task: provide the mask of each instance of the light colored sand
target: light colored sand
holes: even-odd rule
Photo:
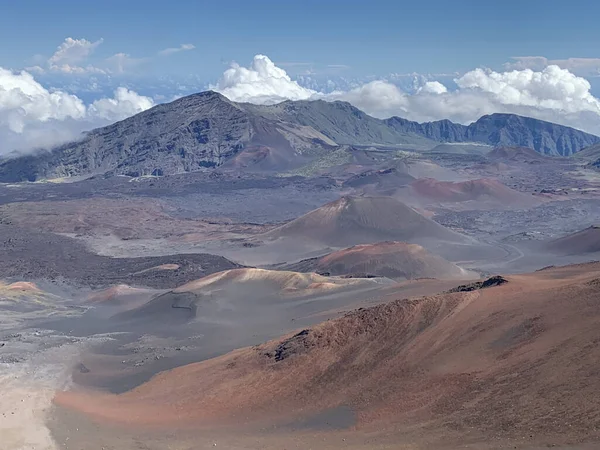
[[[0,378],[0,383],[3,387],[3,391],[0,397],[0,450],[24,450],[28,449],[43,450],[53,450],[58,448],[53,441],[44,423],[46,410],[49,408],[54,391],[46,386],[29,383],[25,383],[22,375],[2,374]]]
[[[69,343],[44,351],[31,354],[27,361],[19,363],[0,364],[0,385],[2,389],[0,396],[0,450],[56,450],[60,448],[52,439],[50,431],[46,425],[46,421],[52,405],[52,400],[56,390],[68,388],[70,381],[70,369],[80,347],[81,343]]]

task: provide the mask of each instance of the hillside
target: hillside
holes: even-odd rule
[[[523,147],[497,147],[488,152],[486,156],[493,161],[514,162],[537,163],[549,160],[531,148]]]
[[[521,147],[533,148],[539,153],[554,156],[569,156],[588,146],[600,143],[600,137],[595,136],[569,127],[563,126],[540,120],[511,114],[503,114],[497,113],[484,116],[467,126],[456,124],[447,120],[425,123],[421,124],[397,117],[393,117],[386,120],[387,125],[400,132],[410,132],[421,135],[430,139],[445,142],[478,142],[494,146]]]
[[[429,252],[419,245],[393,241],[373,244],[363,244],[334,252],[320,258],[302,261],[286,267],[289,270],[298,270],[304,272],[315,272],[327,275],[376,276],[410,280],[420,278],[458,279],[469,277],[473,278],[475,274],[470,274],[454,264],[440,257]]]
[[[223,165],[230,168],[277,172],[291,170],[332,152],[339,145],[378,146],[395,146],[421,151],[433,149],[439,142],[474,143],[498,146],[520,146],[532,148],[543,154],[568,156],[583,148],[600,142],[600,138],[574,129],[534,119],[508,114],[493,114],[481,118],[467,127],[446,120],[421,124],[396,117],[382,121],[370,116],[346,102],[306,101],[290,101],[268,106],[233,102],[218,93],[206,91],[159,105],[117,123],[88,132],[81,140],[63,145],[55,149],[0,162],[0,183],[95,174],[139,176],[144,175],[165,175],[202,170]]]
[[[585,166],[591,169],[598,170],[600,167],[600,144],[596,144],[586,148],[582,150],[575,155],[578,160],[587,162],[588,164]]]
[[[208,91],[181,98],[170,103],[162,104],[112,125],[89,132],[82,140],[61,146],[52,151],[6,161],[0,165],[0,180],[7,182],[99,173],[123,174],[128,176],[153,175],[163,175],[200,170],[204,168],[218,166],[244,149],[259,146],[273,148],[286,159],[310,149],[329,149],[336,144],[325,136],[310,128],[295,124],[272,120],[252,113],[239,104],[230,101],[218,93]]]
[[[546,248],[554,252],[562,254],[571,255],[600,252],[600,227],[596,226],[593,226],[572,234],[554,240],[547,243]]]
[[[600,157],[600,143],[592,145],[583,149],[574,156],[579,159],[590,161],[597,161]]]
[[[466,242],[465,237],[449,230],[422,215],[403,203],[390,197],[359,197],[347,196],[325,205],[263,235],[266,239],[277,239],[281,238],[296,239],[301,238],[336,247],[346,247],[358,244],[380,242],[388,240],[409,241],[416,239],[425,239],[455,242]]]
[[[457,448],[474,441],[472,448],[507,448],[502,443],[521,448],[543,448],[583,442],[596,436],[599,379],[595,376],[600,349],[595,343],[600,337],[600,307],[598,302],[600,267],[597,263],[545,270],[531,274],[510,276],[505,284],[472,291],[401,300],[353,311],[340,318],[210,360],[180,367],[160,374],[135,389],[120,395],[75,391],[58,394],[55,403],[102,421],[172,430],[174,426],[239,427],[240,421],[264,430],[265,425],[301,424],[346,411],[347,420],[333,431],[340,433],[329,448],[343,448],[366,434],[380,432],[395,437],[394,446],[376,448],[398,448],[399,443],[410,441],[410,448]],[[492,439],[499,447],[485,447]],[[284,434],[288,428],[281,426],[277,431]]]
[[[456,182],[438,181],[431,178],[422,178],[414,181],[410,185],[411,191],[415,197],[424,201],[445,203],[446,202],[484,202],[503,205],[504,206],[530,206],[534,204],[535,200],[526,195],[508,187],[496,180],[487,178]]]
[[[286,122],[307,126],[318,131],[338,144],[361,145],[406,145],[427,148],[433,147],[436,142],[409,130],[398,130],[389,127],[385,121],[370,116],[349,103],[340,101],[330,102],[319,100],[313,101],[288,101],[275,105],[268,106],[254,105],[243,105],[248,109],[262,116]]]
[[[238,159],[231,162],[232,168],[255,168],[261,170],[284,171],[303,163],[308,163],[310,158],[331,150],[339,144],[404,144],[431,147],[435,144],[422,137],[390,129],[380,120],[371,117],[346,103],[306,102],[288,102],[272,106],[260,106],[232,102],[217,92],[208,91],[181,98],[170,103],[162,104],[112,125],[89,132],[82,140],[61,146],[51,151],[25,156],[0,163],[0,182],[11,182],[87,174],[162,175],[196,171],[218,166],[238,155]]]

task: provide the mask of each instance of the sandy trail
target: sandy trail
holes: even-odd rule
[[[2,390],[0,397],[0,450],[55,450],[60,447],[54,442],[46,425],[47,416],[52,404],[52,400],[56,390],[66,388],[70,382],[70,371],[71,363],[78,353],[79,344],[67,344],[34,354],[26,362],[0,364],[0,383]]]
[[[50,405],[54,390],[47,386],[25,383],[22,374],[15,375],[2,373],[0,377],[0,383],[3,387],[3,393],[0,399],[0,412],[2,416],[0,423],[0,450],[24,450],[28,449],[43,450],[54,450],[59,448],[53,441],[48,430],[45,425],[45,412]]]

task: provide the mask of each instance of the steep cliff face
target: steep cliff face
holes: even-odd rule
[[[466,139],[474,141],[483,142],[496,146],[517,146],[533,148],[540,153],[555,156],[569,156],[586,147],[600,142],[600,138],[575,129],[531,118],[508,114],[494,114],[484,116],[477,121],[467,127]]]
[[[393,129],[400,131],[411,132],[439,142],[464,142],[468,127],[460,124],[454,123],[448,120],[443,120],[439,121],[422,123],[411,121],[398,117],[393,117],[386,120],[386,124]]]
[[[542,154],[557,156],[569,156],[588,146],[600,143],[599,137],[571,128],[531,118],[510,114],[490,114],[482,117],[475,122],[467,126],[462,125],[446,120],[424,123],[413,122],[402,118],[394,117],[386,120],[387,124],[396,130],[419,134],[429,139],[445,142],[479,142],[495,146],[514,146],[532,148]]]

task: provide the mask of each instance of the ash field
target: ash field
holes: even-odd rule
[[[403,122],[376,120],[342,102],[289,102],[267,107],[235,103],[211,92],[187,97],[91,133],[97,136],[44,153],[0,162],[0,375],[4,388],[0,403],[1,449],[172,449],[391,448],[419,449],[482,448],[595,448],[600,442],[600,398],[597,372],[600,358],[600,234],[600,175],[595,166],[594,136],[541,121],[530,133],[554,125],[576,154],[548,156],[559,147],[531,148],[518,142],[498,143],[487,140],[447,142],[400,129]],[[152,124],[159,112],[179,127],[168,136],[154,127],[141,136],[140,123]],[[115,150],[128,135],[133,143],[126,157]],[[479,120],[505,129],[505,117]],[[214,143],[229,149],[214,160]],[[188,127],[204,119],[205,131]],[[98,165],[86,164],[91,153]]]

